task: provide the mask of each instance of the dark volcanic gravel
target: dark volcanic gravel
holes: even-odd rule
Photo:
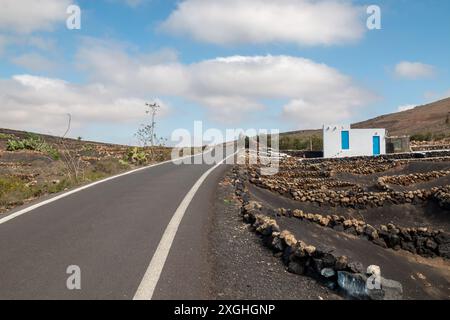
[[[227,182],[222,182],[218,188],[212,227],[210,234],[210,247],[212,266],[212,297],[219,299],[260,299],[275,300],[279,299],[300,300],[342,299],[339,295],[310,278],[291,274],[286,271],[285,267],[279,258],[274,257],[270,251],[263,246],[259,237],[250,231],[240,215],[239,206],[234,197],[233,187]]]

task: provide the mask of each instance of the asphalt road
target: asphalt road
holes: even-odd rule
[[[206,164],[180,165],[167,163],[122,176],[96,185],[45,205],[0,224],[0,299],[133,299],[139,287],[169,223],[186,195],[203,174],[215,166]],[[207,235],[205,231],[211,217],[214,194],[217,183],[227,166],[219,165],[203,182],[187,208],[172,243],[152,296],[153,299],[200,299],[209,297],[208,286],[211,277],[207,254]],[[66,283],[71,274],[66,273],[69,266],[79,266],[81,273],[81,290],[68,290]]]

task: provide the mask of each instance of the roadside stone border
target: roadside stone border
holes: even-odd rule
[[[432,230],[428,228],[405,228],[396,226],[393,224],[381,225],[378,229],[361,220],[355,219],[349,219],[343,216],[335,215],[329,215],[325,216],[318,214],[305,213],[301,210],[297,209],[293,210],[281,208],[277,212],[283,216],[297,218],[301,220],[305,220],[326,227],[331,228],[336,231],[346,233],[364,238],[383,248],[389,248],[397,251],[401,249],[426,257],[441,257],[446,259],[450,259],[450,234],[440,230]]]
[[[402,298],[403,290],[402,285],[398,282],[378,277],[380,286],[373,288],[367,285],[374,279],[374,274],[381,269],[377,266],[370,266],[365,273],[362,262],[350,262],[347,256],[337,256],[332,252],[309,245],[300,240],[297,240],[293,234],[286,230],[281,231],[275,219],[263,214],[262,207],[258,202],[250,201],[249,195],[237,168],[233,170],[235,174],[234,179],[235,193],[242,205],[241,212],[246,223],[250,224],[255,232],[262,237],[263,242],[274,254],[279,256],[287,267],[288,271],[294,274],[312,276],[324,282],[329,288],[342,291],[353,298],[360,299],[387,300],[397,300]]]

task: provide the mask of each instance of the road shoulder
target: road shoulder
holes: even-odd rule
[[[287,272],[285,267],[279,259],[273,256],[271,252],[263,246],[258,236],[248,230],[248,226],[243,222],[240,213],[240,205],[234,197],[234,190],[228,172],[221,181],[217,189],[214,214],[210,234],[210,251],[212,267],[212,285],[211,292],[212,296],[218,299],[270,299],[297,300],[342,299],[338,295],[310,278],[296,275]]]

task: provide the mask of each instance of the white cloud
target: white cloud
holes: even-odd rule
[[[47,132],[51,128],[53,134],[62,134],[66,124],[66,116],[69,112],[73,118],[74,128],[86,127],[100,123],[115,123],[123,125],[127,123],[131,123],[142,119],[145,114],[144,109],[145,100],[134,96],[123,96],[101,84],[75,85],[59,79],[46,78],[29,75],[17,75],[10,79],[0,80],[0,104],[1,108],[0,127]],[[163,116],[167,114],[169,107],[163,103],[159,116]]]
[[[88,81],[83,85],[77,85],[63,80],[26,75],[0,80],[0,104],[1,108],[0,127],[5,126],[28,130],[54,128],[64,129],[64,118],[67,113],[73,114],[74,125],[87,126],[97,123],[123,123],[142,119],[143,103],[157,96],[165,100],[173,97],[202,106],[206,109],[211,118],[219,122],[237,125],[242,120],[248,121],[251,114],[265,114],[267,100],[278,105],[278,119],[274,119],[274,123],[287,119],[300,127],[318,127],[325,122],[335,122],[348,119],[361,108],[373,101],[374,95],[354,83],[351,78],[331,67],[304,58],[288,56],[235,56],[211,59],[183,65],[177,58],[177,53],[169,49],[144,55],[134,48],[119,43],[86,39],[76,56],[76,64],[84,71]],[[161,116],[167,113],[168,107],[164,106]]]
[[[46,38],[38,36],[29,36],[24,38],[22,42],[26,42],[22,44],[28,45],[34,48],[36,48],[43,51],[56,51],[57,49],[56,41],[54,39],[50,38]]]
[[[0,14],[0,31],[12,31],[22,33],[28,33],[36,31],[47,30],[51,29],[55,24],[59,22],[63,23],[67,17],[66,10],[71,1],[69,0],[19,0],[2,0]]]
[[[4,51],[9,47],[13,47],[17,50],[27,49],[27,50],[31,48],[35,50],[49,53],[53,53],[57,52],[57,48],[55,39],[47,37],[36,36],[29,34],[0,34],[0,55]]]
[[[417,105],[401,105],[403,106],[399,106],[397,110],[399,111],[397,112],[401,112],[410,110],[414,109]]]
[[[331,45],[352,42],[361,38],[365,32],[364,23],[361,17],[364,12],[361,7],[353,5],[350,1],[342,0],[234,0],[183,0],[176,9],[161,26],[161,30],[174,34],[188,35],[199,41],[223,45],[237,44],[292,43],[300,45]]]
[[[175,60],[175,55],[165,54],[169,59],[153,59],[161,54],[141,55],[127,53],[125,47],[120,50],[117,44],[108,45],[102,42],[97,45],[91,41],[78,55],[78,64],[88,72],[92,81],[103,83],[119,92],[124,91],[138,95],[149,93],[156,96],[171,96],[180,97],[199,104],[206,108],[213,119],[223,122],[238,122],[246,118],[250,112],[261,111],[265,108],[264,100],[292,101],[279,112],[291,120],[310,125],[320,125],[319,120],[313,121],[310,112],[304,113],[305,106],[328,115],[330,121],[335,118],[349,117],[355,108],[366,105],[374,99],[374,95],[366,90],[355,85],[351,79],[334,68],[303,58],[287,56],[236,56],[212,59],[190,64],[183,64]],[[293,102],[304,101],[302,107]]]
[[[410,79],[415,80],[413,79],[428,78],[435,76],[435,70],[434,66],[418,62],[414,62],[402,61],[395,66],[395,75],[402,78]]]
[[[15,64],[22,67],[32,71],[50,71],[55,70],[58,66],[56,62],[40,54],[36,53],[25,53],[27,54],[20,55],[12,58],[11,61]]]

